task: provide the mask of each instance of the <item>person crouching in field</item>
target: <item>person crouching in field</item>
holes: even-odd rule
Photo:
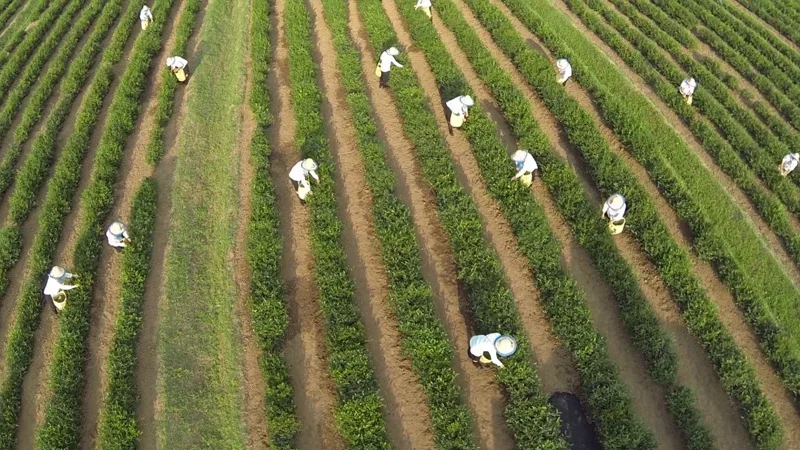
[[[520,181],[525,187],[529,187],[532,183],[534,172],[538,169],[538,165],[531,154],[523,150],[517,150],[512,156],[512,161],[514,161],[517,172],[511,181],[520,179]]]
[[[311,190],[310,183],[308,179],[309,174],[318,184],[320,181],[319,177],[316,172],[318,165],[313,159],[307,158],[296,163],[289,172],[289,177],[302,203],[306,201],[307,196],[311,194]]]
[[[384,88],[388,86],[389,78],[392,65],[394,65],[399,68],[404,67],[394,58],[400,54],[400,52],[397,48],[391,47],[382,53],[376,69],[376,76],[380,77],[379,87]]]
[[[116,250],[120,251],[130,244],[130,239],[127,228],[121,221],[116,221],[110,225],[106,233],[108,244]]]
[[[567,59],[561,58],[556,61],[556,64],[559,75],[556,81],[564,87],[572,75],[572,68],[570,64]]]
[[[188,61],[183,58],[179,56],[172,56],[167,58],[166,64],[170,69],[176,77],[179,82],[185,82],[188,75]]]
[[[464,96],[460,96],[446,102],[446,111],[450,135],[453,135],[453,128],[460,128],[469,116],[468,108],[474,105],[474,100],[468,95]]]
[[[141,30],[146,30],[149,26],[151,22],[152,24],[153,18],[152,13],[150,9],[147,5],[144,5],[140,12]]]
[[[779,167],[779,171],[781,176],[785,177],[789,175],[797,166],[800,161],[800,153],[792,153],[785,155]]]
[[[70,279],[77,278],[77,276],[68,272],[62,267],[58,266],[53,266],[50,271],[43,292],[44,296],[50,296],[52,300],[55,313],[58,314],[65,308],[67,297],[66,291],[79,287],[77,284],[73,285],[67,284]]]
[[[687,104],[692,105],[693,95],[697,86],[697,83],[695,79],[690,77],[691,78],[684,79],[680,85],[679,90]]]
[[[431,0],[418,0],[414,8],[417,9],[422,9],[423,11],[431,21],[433,20],[432,15],[432,5]]]

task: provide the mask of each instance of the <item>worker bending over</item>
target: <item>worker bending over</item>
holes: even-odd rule
[[[153,20],[152,12],[148,6],[144,5],[140,12],[141,29],[145,31]]]
[[[179,56],[172,56],[167,58],[166,64],[172,71],[175,75],[179,82],[183,82],[186,80],[188,71],[187,67],[189,62],[183,58]]]
[[[400,52],[397,48],[392,47],[383,52],[382,52],[375,75],[380,77],[379,87],[384,88],[388,86],[389,78],[392,65],[402,68],[403,66],[394,58],[400,54]]]
[[[560,85],[565,85],[568,80],[572,75],[572,68],[570,64],[567,59],[562,58],[557,60],[556,64],[559,74],[557,81]]]
[[[786,176],[795,169],[800,161],[800,153],[791,153],[784,156],[780,165],[779,164],[779,169],[781,176]]]
[[[450,130],[450,134],[452,134],[452,129],[461,127],[465,119],[469,117],[468,108],[474,105],[474,100],[469,95],[457,97],[447,102],[446,105],[448,116],[447,118]]]
[[[486,335],[476,335],[471,338],[469,344],[470,347],[469,354],[472,360],[476,364],[484,363],[483,364],[493,363],[499,367],[504,367],[503,363],[497,358],[497,350],[495,346],[495,342],[502,335],[499,333],[493,333]]]
[[[602,210],[602,217],[608,217],[609,221],[608,225],[612,234],[617,234],[621,233],[624,227],[625,221],[624,215],[627,207],[625,199],[621,194],[612,194],[605,203]]]
[[[71,279],[78,277],[76,275],[69,273],[62,267],[58,266],[54,266],[49,273],[47,281],[43,292],[45,296],[50,296],[52,300],[55,312],[58,313],[62,311],[66,304],[67,296],[66,291],[76,288],[78,284],[72,285],[66,283]]]
[[[430,20],[433,20],[432,15],[432,5],[431,0],[418,0],[415,6],[415,9],[419,9],[421,8],[426,15],[427,15]]]
[[[289,172],[289,176],[300,200],[304,202],[306,198],[311,192],[310,183],[307,176],[311,175],[319,184],[320,180],[316,172],[318,167],[315,161],[311,158],[307,158],[296,163]]]
[[[118,250],[121,250],[131,243],[127,228],[121,221],[114,221],[109,227],[106,233],[106,235],[109,245]]]
[[[680,85],[679,90],[687,104],[690,105],[692,104],[693,95],[697,86],[697,83],[695,79],[690,77],[691,78],[684,79]]]
[[[531,154],[522,150],[517,150],[511,157],[515,164],[517,172],[515,176],[511,179],[514,180],[519,179],[524,186],[529,187],[533,181],[534,172],[539,168],[535,160]]]

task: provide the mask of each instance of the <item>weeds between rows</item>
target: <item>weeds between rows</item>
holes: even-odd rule
[[[49,185],[37,226],[32,248],[29,268],[31,275],[25,280],[15,308],[15,321],[10,331],[6,348],[6,377],[0,387],[0,449],[12,449],[15,445],[16,426],[21,400],[22,381],[33,357],[34,333],[40,323],[40,314],[43,302],[41,293],[43,276],[51,266],[57,244],[60,238],[65,218],[71,207],[71,200],[77,190],[80,174],[80,168],[87,151],[92,132],[98,120],[105,97],[109,91],[113,76],[112,66],[121,60],[124,46],[132,29],[138,7],[134,2],[130,2],[125,14],[116,29],[110,45],[104,49],[103,59],[76,119],[75,130],[66,144]]]
[[[326,341],[329,351],[329,373],[336,386],[338,400],[334,414],[340,434],[353,447],[390,448],[382,412],[382,402],[367,350],[364,328],[354,297],[354,285],[348,269],[344,250],[341,243],[342,224],[337,215],[333,173],[333,161],[324,132],[321,110],[321,94],[316,79],[316,64],[313,59],[310,19],[302,0],[287,0],[285,14],[289,59],[289,74],[293,106],[297,125],[295,141],[303,158],[313,158],[319,165],[320,184],[316,184],[307,206],[310,210],[309,229],[312,250],[315,256],[314,273],[319,293],[319,300],[326,324]]]
[[[607,192],[624,191],[632,206],[629,224],[635,237],[656,266],[681,307],[687,324],[700,339],[707,351],[729,394],[740,406],[753,440],[762,448],[774,448],[781,441],[781,430],[774,412],[758,386],[752,366],[747,362],[718,318],[715,308],[692,273],[689,258],[677,246],[658,216],[657,210],[633,174],[625,168],[625,164],[604,143],[600,146],[579,146],[598,186]],[[598,70],[587,71],[585,65],[590,61],[603,68],[602,74],[621,76],[605,66],[609,63],[591,55],[597,51],[567,23],[557,36],[530,6],[515,0],[504,0],[515,15],[553,51],[572,62],[578,81],[592,93],[604,115],[620,137],[646,165],[658,186],[667,190],[667,198],[689,222],[696,234],[701,255],[718,256],[719,240],[682,185],[671,180],[672,175],[655,150],[676,147],[659,145],[659,139],[666,139],[664,125],[649,119],[659,117],[648,110],[650,106],[630,95],[615,97],[594,77]],[[556,116],[566,116],[561,120],[574,120],[566,98],[549,96],[538,81],[550,63],[545,58],[531,51],[504,15],[495,7],[482,0],[470,0],[469,4],[506,54],[517,64],[521,72]],[[567,21],[556,11],[543,8],[549,20],[555,23]],[[729,282],[740,276],[733,266],[723,266]],[[563,42],[567,38],[581,50],[580,57]],[[741,287],[740,281],[731,284],[739,294],[749,293]],[[600,134],[595,130],[587,136]]]

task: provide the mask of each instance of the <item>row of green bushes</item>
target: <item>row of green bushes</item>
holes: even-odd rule
[[[22,41],[25,36],[27,31],[27,27],[38,19],[40,15],[51,3],[47,0],[35,0],[35,2],[28,2],[19,15],[0,36],[0,45],[2,48],[0,51],[0,65],[4,65],[17,45]]]
[[[289,56],[288,62],[292,104],[296,120],[295,144],[303,158],[313,158],[319,165],[320,184],[314,183],[313,192],[307,203],[309,214],[308,232],[314,257],[314,276],[318,290],[318,298],[325,321],[325,338],[328,349],[329,374],[336,387],[337,399],[334,414],[340,433],[349,446],[356,448],[387,449],[391,447],[388,438],[382,410],[383,404],[366,345],[365,329],[354,296],[354,283],[349,272],[345,253],[341,242],[343,225],[337,214],[337,202],[334,190],[334,163],[324,131],[322,115],[322,95],[317,84],[317,65],[313,57],[313,41],[309,16],[303,0],[287,0],[284,10],[286,38]]]
[[[453,32],[477,73],[494,95],[520,144],[531,151],[540,163],[544,181],[579,242],[585,248],[617,299],[626,327],[635,345],[645,356],[649,372],[655,381],[665,386],[668,400],[689,448],[698,449],[712,447],[710,434],[703,424],[693,400],[693,394],[677,382],[677,359],[668,334],[661,328],[649,302],[645,299],[629,264],[623,259],[606,230],[606,225],[589,202],[577,177],[565,162],[555,155],[546,137],[534,120],[530,105],[511,79],[496,63],[475,32],[468,27],[457,7],[449,0],[439,0],[437,7],[443,21]],[[594,127],[590,116],[558,86],[551,71],[543,70],[536,76],[541,92],[549,97],[560,97],[572,111],[560,113],[569,139],[577,147],[604,145],[602,136]],[[509,190],[507,176],[509,169],[506,152],[495,148],[496,157],[491,158],[491,151],[474,145],[473,150],[491,190],[510,213],[518,202],[503,198]],[[537,278],[552,272],[552,268],[542,266],[541,253],[532,248],[528,253]],[[523,250],[530,239],[525,239],[526,229],[530,222],[523,215],[515,221],[511,212],[508,217],[519,231]],[[497,12],[478,4],[472,4],[480,19],[490,23],[497,20]],[[511,29],[493,28],[496,38],[509,42],[509,49],[515,44],[504,34]],[[531,69],[534,62],[519,55],[514,63]],[[558,256],[554,255],[549,264],[557,268]],[[518,38],[516,43],[525,46]],[[609,195],[614,192],[602,192]],[[575,332],[569,329],[565,333]]]
[[[796,65],[800,66],[800,52],[796,51],[793,47],[789,45],[777,35],[771,32],[765,27],[751,14],[738,8],[724,1],[723,4],[729,14],[736,18],[751,30],[755,31],[759,37],[764,39],[771,45],[785,56],[792,60]]]
[[[655,265],[681,307],[687,325],[698,337],[706,349],[728,393],[739,405],[753,440],[761,448],[774,448],[780,443],[782,432],[774,411],[759,387],[753,370],[717,316],[715,307],[692,272],[691,262],[686,252],[680,249],[661,220],[653,202],[622,160],[614,155],[604,142],[597,146],[579,146],[598,186],[605,192],[624,191],[632,206],[628,227]],[[517,0],[503,0],[513,12],[553,53],[571,60],[578,81],[591,93],[601,113],[622,141],[644,165],[656,184],[679,214],[686,219],[695,235],[695,247],[701,256],[713,261],[733,291],[745,300],[752,293],[738,264],[726,254],[724,244],[708,218],[694,200],[686,185],[676,179],[675,174],[660,155],[660,151],[672,151],[681,145],[664,124],[649,109],[653,107],[626,89],[624,95],[610,91],[595,75],[600,68],[590,71],[585,64],[601,62],[601,55],[595,55],[592,61],[583,61],[565,42],[564,37],[556,34],[531,5]],[[545,58],[530,50],[505,17],[483,0],[469,0],[470,5],[484,5],[475,9],[480,18],[480,9],[492,10],[493,21],[484,20],[484,25],[502,37],[495,40],[514,61],[551,110],[567,124],[571,119],[566,99],[548,95],[536,80],[549,64]],[[567,36],[574,39],[586,39],[575,31],[570,31]],[[531,60],[530,66],[523,66],[520,61]],[[600,132],[586,133],[590,137]],[[591,47],[587,42],[583,49]]]
[[[46,197],[42,206],[31,251],[29,266],[30,275],[25,279],[21,292],[16,301],[14,316],[15,320],[9,334],[5,355],[5,377],[0,388],[0,449],[14,449],[16,442],[17,420],[20,409],[22,382],[33,357],[34,334],[39,325],[43,300],[41,292],[45,276],[52,265],[57,245],[61,237],[64,221],[71,208],[72,199],[77,190],[82,165],[94,128],[97,124],[104,101],[111,87],[113,76],[113,66],[122,59],[124,46],[131,32],[139,7],[134,2],[130,2],[122,19],[116,29],[109,46],[104,48],[103,59],[79,111],[73,133],[67,142],[48,185]]]
[[[17,11],[22,4],[25,3],[25,0],[10,0],[5,2],[4,3],[2,12],[0,15],[0,29],[4,29],[8,21]]]
[[[156,165],[165,152],[164,143],[164,133],[172,115],[176,89],[178,84],[177,79],[171,71],[161,71],[161,85],[157,95],[157,100],[154,123],[147,149],[147,161],[151,164]],[[175,31],[176,35],[174,45],[170,51],[170,55],[185,56],[187,43],[194,30],[197,16],[202,7],[201,0],[186,0],[180,20]]]
[[[776,9],[774,3],[762,0],[741,0],[740,3],[759,17],[772,26],[789,39],[796,44],[800,45],[800,31],[794,23],[785,20],[785,15]]]
[[[362,69],[362,58],[349,33],[347,3],[341,0],[322,0],[325,20],[331,28],[342,83],[346,90],[346,96],[359,142],[358,148],[363,158],[366,179],[372,194],[372,217],[380,244],[381,255],[389,281],[389,300],[398,321],[402,349],[410,361],[427,396],[437,447],[441,449],[475,449],[470,413],[464,403],[456,381],[457,375],[452,366],[453,358],[458,356],[442,324],[435,314],[435,303],[432,289],[423,276],[420,249],[416,240],[413,219],[409,210],[395,195],[396,179],[386,159],[386,149],[378,135],[378,127],[372,116],[372,110]]]
[[[271,150],[266,129],[272,125],[267,79],[272,55],[270,15],[270,2],[266,0],[255,0],[253,4],[250,35],[252,79],[250,106],[258,125],[250,145],[251,161],[254,171],[252,181],[251,212],[248,230],[247,251],[250,270],[250,303],[252,310],[252,323],[262,354],[260,367],[266,383],[265,403],[270,443],[272,447],[281,450],[294,450],[294,439],[300,427],[296,414],[292,387],[284,355],[283,345],[289,321],[284,289],[279,276],[282,242],[279,232],[279,219],[274,188],[269,171]]]

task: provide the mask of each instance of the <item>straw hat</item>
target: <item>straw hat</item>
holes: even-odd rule
[[[400,51],[395,47],[390,47],[387,51],[388,54],[392,56],[396,56],[400,54]]]
[[[301,162],[301,166],[302,168],[308,171],[315,171],[318,167],[316,163],[313,159],[309,158],[306,159]]]
[[[121,222],[117,221],[114,221],[109,228],[112,234],[117,235],[121,235],[124,231],[124,226]]]
[[[461,101],[464,105],[469,106],[473,106],[474,104],[474,100],[468,95],[461,97]]]
[[[791,155],[795,160],[800,161],[800,153],[792,153]]]
[[[513,161],[519,162],[523,162],[526,158],[528,153],[526,151],[522,150],[518,150],[513,153],[513,154],[511,158]]]
[[[508,335],[504,335],[499,337],[494,343],[497,353],[502,357],[507,357],[513,355],[516,351],[518,346],[516,341],[513,337]]]
[[[168,57],[166,61],[166,65],[169,67],[173,66],[173,65],[175,62],[175,57]]]
[[[49,274],[50,277],[58,279],[64,276],[66,272],[64,268],[59,266],[53,266]]]
[[[569,65],[569,62],[565,59],[561,58],[563,59],[558,59],[556,62],[557,67],[562,70],[566,69]]]
[[[615,194],[610,197],[608,201],[610,206],[614,209],[618,209],[622,207],[624,205],[625,201],[624,197],[620,194]]]
[[[692,77],[688,80],[689,87],[690,85],[693,89],[694,88],[698,85],[697,84],[696,80]]]

